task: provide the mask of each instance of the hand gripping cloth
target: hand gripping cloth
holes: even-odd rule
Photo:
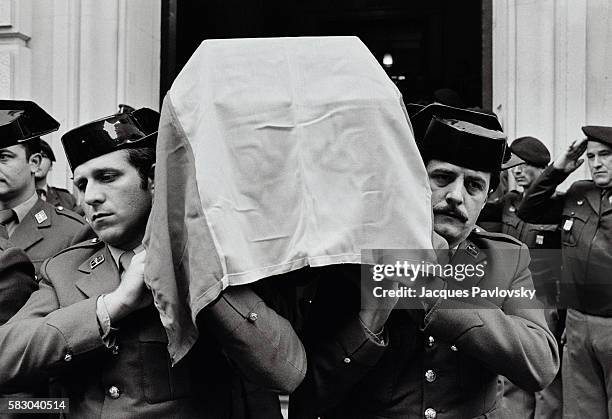
[[[250,283],[269,276],[285,273],[306,266],[370,262],[362,259],[361,249],[432,249],[432,229],[431,196],[425,168],[420,157],[400,93],[362,42],[355,37],[286,38],[207,40],[202,43],[179,74],[164,100],[158,136],[154,202],[144,241],[148,251],[145,275],[169,338],[169,352],[174,364],[183,357],[198,337],[195,319],[200,310],[215,299],[226,287]]]

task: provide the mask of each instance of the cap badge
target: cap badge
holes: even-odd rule
[[[582,206],[584,202],[583,200],[578,200],[577,203],[577,205]]]
[[[99,255],[90,261],[90,268],[93,269],[99,265],[105,260],[104,255]]]
[[[118,139],[118,134],[114,124],[109,123],[105,121],[104,120],[103,129],[108,134],[111,139],[116,140]]]
[[[44,221],[48,219],[48,217],[45,212],[46,211],[42,210],[40,211],[34,215],[35,218],[38,224],[40,224],[44,222]]]

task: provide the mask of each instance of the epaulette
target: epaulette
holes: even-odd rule
[[[105,243],[98,238],[94,238],[92,239],[86,240],[73,245],[66,248],[60,251],[53,256],[54,258],[59,255],[67,252],[72,250],[79,249],[90,248],[103,247]]]
[[[487,231],[480,227],[477,227],[473,229],[471,234],[474,234],[478,236],[497,241],[501,241],[521,246],[523,243],[519,240],[509,235],[503,233],[491,232]]]
[[[58,252],[50,258],[45,259],[40,268],[41,277],[38,278],[41,279],[48,278],[47,271],[47,266],[53,263],[55,264],[58,257],[73,250],[82,249],[94,249],[100,247],[104,247],[105,243],[97,238],[81,242],[66,248]],[[58,263],[62,263],[61,259]]]
[[[83,219],[80,215],[76,213],[71,210],[67,209],[62,206],[58,205],[58,206],[54,207],[57,214],[68,217],[74,220],[79,222],[80,224],[84,224],[84,220]]]

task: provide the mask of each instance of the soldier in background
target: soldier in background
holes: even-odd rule
[[[40,199],[35,190],[35,174],[41,162],[40,136],[55,131],[59,128],[59,123],[33,102],[25,101],[1,100],[0,105],[0,222],[6,229],[10,240],[15,246],[24,250],[34,265],[37,273],[43,261],[68,246],[74,236],[84,223],[79,215],[65,208],[58,208]]]
[[[563,415],[567,418],[609,418],[612,414],[612,298],[612,283],[610,279],[610,269],[612,262],[612,127],[600,126],[586,126],[581,129],[587,138],[573,142],[543,173],[526,192],[518,211],[519,218],[531,223],[558,223],[561,227],[562,264],[561,303],[567,305],[566,330],[566,342],[563,355]],[[581,180],[574,182],[564,194],[555,194],[557,186],[561,183],[585,161],[581,157],[585,151],[592,180]]]
[[[41,199],[56,207],[61,207],[82,214],[81,210],[74,197],[68,190],[48,185],[47,180],[47,176],[56,160],[54,153],[49,144],[44,140],[40,139],[41,153],[41,162],[38,169],[35,174],[35,185],[37,193]]]
[[[499,201],[487,203],[478,220],[480,226],[500,224],[502,233],[511,235],[527,245],[531,254],[530,268],[538,298],[545,304],[546,319],[559,344],[564,327],[564,310],[557,310],[561,260],[560,255],[560,232],[558,223],[536,224],[525,222],[518,217],[517,212],[523,198],[524,193],[544,171],[550,162],[551,156],[545,145],[535,137],[527,136],[515,139],[510,147],[512,158],[505,164],[520,190],[512,190],[503,195]],[[509,418],[560,418],[562,414],[562,398],[561,375],[559,372],[552,384],[539,393],[524,391],[507,379],[503,379],[504,389],[504,407]]]

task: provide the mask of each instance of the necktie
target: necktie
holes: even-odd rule
[[[0,210],[0,224],[4,226],[5,226],[11,222],[16,216],[15,210],[11,209],[6,209],[4,210]]]
[[[119,267],[120,275],[123,277],[124,272],[126,271],[130,264],[132,259],[135,254],[132,250],[130,250],[122,253],[119,259]]]
[[[0,237],[7,238],[10,236],[8,226],[12,221],[17,219],[15,211],[12,209],[7,209],[3,210],[0,210]]]

